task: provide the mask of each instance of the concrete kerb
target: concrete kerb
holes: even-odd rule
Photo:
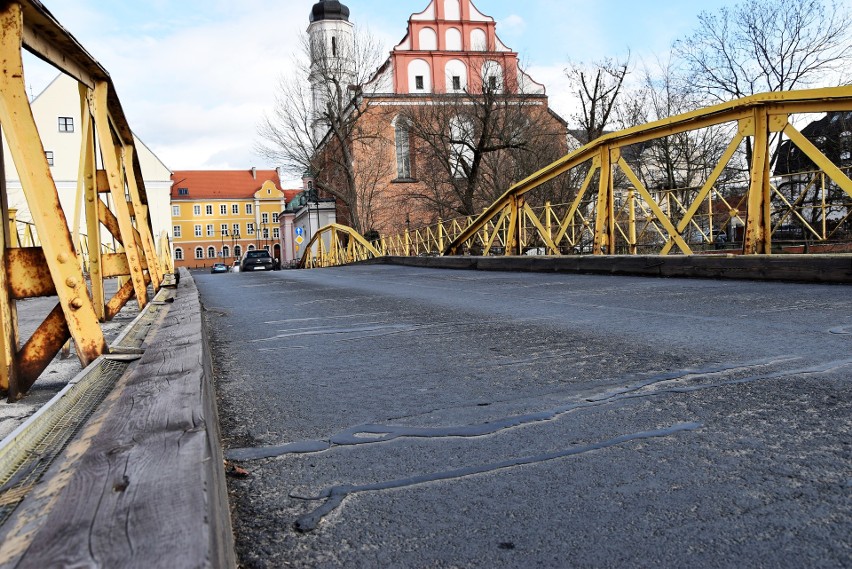
[[[501,271],[555,272],[586,274],[600,274],[669,277],[683,277],[830,283],[852,283],[852,254],[839,255],[764,255],[744,256],[740,255],[648,256],[532,256],[486,257],[464,256],[442,257],[398,257],[388,256],[362,261],[366,264],[384,264],[431,268]]]
[[[202,319],[200,300],[190,272],[182,269],[178,289],[147,308],[157,314],[143,343],[142,357],[131,365],[0,530],[0,566],[30,567],[67,566],[165,567],[169,566],[236,567],[212,373],[212,364]]]

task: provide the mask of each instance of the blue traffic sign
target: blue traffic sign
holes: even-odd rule
[[[296,227],[295,230],[295,234],[298,236],[303,236],[304,234],[304,228],[302,227]]]

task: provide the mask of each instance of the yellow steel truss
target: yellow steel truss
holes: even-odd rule
[[[566,247],[573,252],[585,252],[586,242],[593,254],[616,253],[616,241],[626,245],[626,252],[635,254],[641,237],[650,231],[659,235],[657,253],[665,256],[675,248],[682,254],[693,254],[683,232],[696,231],[709,240],[712,233],[713,199],[728,205],[727,220],[740,219],[745,226],[742,254],[770,254],[773,234],[772,200],[779,192],[773,190],[770,173],[770,136],[781,132],[821,169],[821,173],[852,198],[852,179],[827,158],[789,122],[792,114],[852,110],[852,87],[833,88],[761,94],[702,109],[604,136],[577,150],[514,185],[439,251],[451,255],[480,250],[493,251],[494,237],[484,237],[508,221],[500,253],[520,255],[529,244],[538,243],[551,254],[560,254]],[[686,203],[673,192],[659,192],[656,198],[643,184],[622,155],[623,148],[678,134],[725,124],[737,125],[732,140],[705,183],[696,191],[688,189],[693,195],[691,203]],[[555,178],[577,168],[585,168],[588,174],[561,221],[554,228],[549,212],[543,225],[530,211],[524,196]],[[732,206],[716,187],[717,180],[745,138],[750,138],[752,151],[748,185],[744,201]],[[619,205],[615,199],[614,180],[617,173],[629,181],[626,204]],[[701,207],[707,207],[710,227],[700,226],[694,221]],[[796,205],[785,200],[789,215],[796,216]],[[596,196],[588,195],[595,177],[598,181]],[[811,228],[817,237],[827,234],[827,227],[821,232]],[[534,231],[528,232],[527,220],[531,221]],[[635,218],[639,207],[640,219]]]
[[[306,247],[300,262],[300,268],[313,268],[335,266],[364,260],[382,255],[379,251],[352,228],[337,224],[330,224],[320,229],[314,234]]]
[[[99,322],[113,317],[130,298],[135,297],[141,309],[148,301],[148,283],[159,289],[165,272],[164,256],[157,256],[147,214],[147,199],[131,132],[108,74],[38,1],[0,2],[0,66],[0,120],[32,217],[32,224],[26,224],[22,234],[8,208],[4,168],[0,168],[2,213],[7,222],[0,233],[0,254],[6,270],[0,272],[0,387],[13,401],[26,393],[56,353],[72,337],[80,362],[85,366],[108,349]],[[50,170],[25,89],[22,53],[24,47],[79,81],[83,142],[80,152],[77,207],[72,237]],[[19,343],[15,300],[38,296],[58,296],[58,305],[22,348]],[[113,299],[105,299],[104,279],[117,276],[130,278]],[[102,227],[123,247],[120,251],[105,251],[101,241]],[[86,235],[81,235],[77,220],[85,202]]]

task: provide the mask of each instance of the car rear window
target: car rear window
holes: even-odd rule
[[[247,257],[250,258],[270,257],[269,253],[268,252],[264,250],[265,251],[251,251],[247,252]]]

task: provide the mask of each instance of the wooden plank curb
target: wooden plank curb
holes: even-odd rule
[[[183,269],[174,302],[152,326],[143,346],[145,355],[118,380],[118,384],[0,532],[0,566],[21,568],[68,567],[236,567],[208,344],[203,327],[199,297],[192,277]]]

